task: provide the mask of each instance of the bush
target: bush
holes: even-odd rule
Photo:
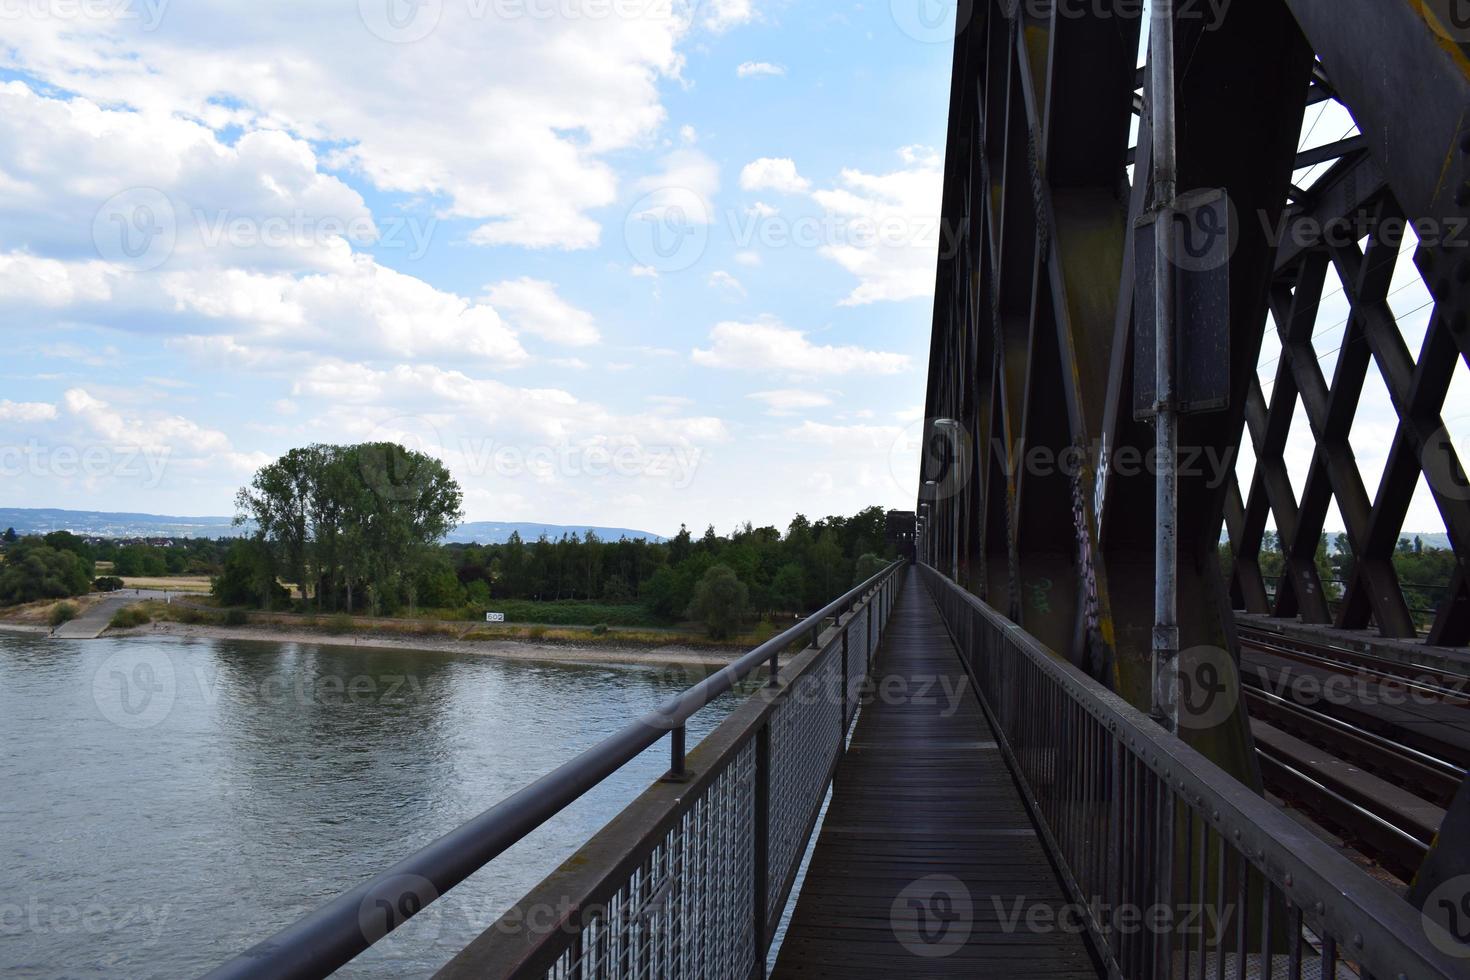
[[[124,588],[124,583],[121,578],[114,576],[103,576],[94,580],[93,587],[96,591],[105,593],[118,591]]]
[[[250,621],[250,616],[244,609],[236,608],[230,608],[225,611],[224,618],[224,624],[227,626],[242,626],[247,625]]]
[[[48,621],[53,628],[58,627],[76,618],[79,612],[78,608],[74,603],[66,602],[61,602],[52,607],[48,616]]]
[[[605,635],[609,632],[609,628],[607,624],[598,624],[592,627],[592,634],[600,636]]]
[[[325,631],[334,635],[346,634],[353,630],[354,624],[352,617],[344,613],[339,613],[326,618]]]
[[[132,606],[119,610],[113,617],[110,624],[113,629],[130,629],[146,625],[151,622],[151,618],[142,607]]]

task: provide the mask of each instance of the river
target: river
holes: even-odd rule
[[[0,632],[0,972],[9,977],[176,977],[197,975],[466,820],[610,733],[701,675],[680,669],[530,663],[472,655],[314,645],[141,637],[72,641]],[[667,768],[667,744],[662,742],[349,966],[340,976],[383,978],[430,975]],[[690,721],[690,747],[726,715],[735,701],[728,697]]]

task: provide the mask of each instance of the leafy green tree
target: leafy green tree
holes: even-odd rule
[[[772,608],[793,612],[805,610],[805,578],[801,566],[795,562],[788,562],[779,568],[771,586],[772,600]]]
[[[6,545],[13,544],[19,540],[19,536],[13,527],[8,527],[1,538]]]
[[[867,581],[880,572],[887,566],[886,562],[876,554],[870,552],[860,556],[856,563],[852,580],[852,588],[856,587]]]
[[[717,640],[727,639],[739,632],[748,604],[749,596],[747,587],[727,565],[710,566],[699,581],[687,613],[690,618],[703,622],[710,637]]]
[[[19,604],[43,599],[72,597],[85,594],[91,591],[91,568],[76,553],[56,549],[47,545],[39,537],[19,539],[9,550],[6,563],[0,570],[0,604]]]
[[[221,605],[272,609],[285,605],[289,600],[289,592],[278,582],[274,557],[268,544],[259,537],[236,540],[226,556],[221,573],[212,580],[211,592]]]

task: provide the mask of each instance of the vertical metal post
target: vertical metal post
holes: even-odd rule
[[[840,714],[841,720],[840,739],[845,743],[846,735],[850,722],[848,715],[851,685],[849,679],[850,628],[844,628],[842,633],[841,652],[841,707]]]
[[[1177,190],[1177,163],[1175,115],[1174,0],[1154,0],[1150,25],[1149,88],[1155,220],[1156,349],[1155,362],[1157,383],[1156,426],[1156,543],[1155,622],[1152,640],[1153,668],[1152,716],[1170,732],[1178,731],[1177,510],[1177,421],[1175,387],[1175,346],[1174,207]]]
[[[686,728],[683,724],[671,732],[671,766],[669,776],[674,779],[683,779],[686,774]]]
[[[769,715],[756,734],[755,759],[755,783],[753,797],[752,873],[754,926],[753,932],[755,969],[752,974],[756,980],[764,980],[766,973],[767,943],[767,909],[769,841],[770,743]]]

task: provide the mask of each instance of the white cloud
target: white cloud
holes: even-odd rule
[[[762,402],[767,406],[767,414],[775,416],[787,416],[801,410],[832,405],[831,398],[820,392],[803,389],[780,389],[750,393],[748,398]]]
[[[738,264],[749,267],[756,267],[762,265],[762,259],[759,253],[751,250],[738,252],[735,256],[735,260]]]
[[[308,5],[268,0],[247,8],[225,0],[198,0],[168,6],[166,29],[147,30],[137,21],[54,17],[8,18],[0,65],[100,103],[129,106],[142,112],[139,130],[152,130],[168,119],[197,119],[210,129],[283,130],[335,146],[333,165],[358,172],[383,191],[435,199],[445,215],[480,221],[475,242],[579,249],[598,242],[600,228],[587,212],[614,202],[618,186],[606,155],[641,144],[664,124],[658,82],[679,77],[684,59],[678,48],[692,26],[687,11],[649,3],[637,17],[497,17],[495,4],[419,4],[412,16],[440,18],[408,25],[433,29],[413,43],[390,43],[372,34],[369,4]],[[701,24],[718,32],[755,16],[749,0],[722,0],[706,5]]]
[[[836,262],[860,281],[842,304],[847,306],[930,297],[932,293],[940,236],[943,161],[939,154],[925,147],[907,147],[899,151],[902,169],[877,175],[850,168],[842,171],[836,187],[815,189],[809,180],[801,176],[794,161],[787,158],[760,158],[743,168],[739,184],[746,191],[766,190],[808,196],[826,212],[833,232],[830,241],[821,247],[822,254]],[[746,210],[761,220],[775,216],[776,211],[759,201]]]
[[[708,282],[711,287],[722,290],[744,297],[747,293],[744,285],[736,278],[724,270],[716,270],[709,278]]]
[[[636,278],[648,278],[657,279],[659,276],[657,269],[651,266],[639,265],[632,265],[629,270],[630,275]]]
[[[876,176],[852,169],[842,171],[840,188],[813,191],[813,199],[840,223],[840,241],[823,248],[824,253],[860,280],[858,287],[842,302],[851,306],[932,296],[940,236],[939,218],[942,199],[942,158],[926,148],[911,147],[899,152],[905,168]]]
[[[777,216],[780,210],[763,202],[758,201],[753,203],[746,208],[746,213],[762,219],[766,219]]]
[[[786,67],[768,62],[747,61],[737,67],[737,74],[739,78],[762,77],[777,77],[786,75]]]
[[[637,202],[643,214],[660,215],[670,208],[679,207],[687,221],[699,224],[712,224],[715,216],[714,197],[719,188],[720,174],[718,163],[701,151],[688,147],[675,150],[662,158],[660,171],[635,181],[635,189],[645,195]]]
[[[782,193],[795,194],[807,193],[811,186],[810,182],[799,175],[794,161],[788,158],[760,158],[748,164],[744,167],[740,176],[740,187],[747,191],[755,191],[767,189]]]
[[[0,421],[7,422],[35,422],[55,420],[59,415],[56,406],[48,403],[26,402],[16,402],[6,399],[0,401]]]
[[[753,0],[706,0],[704,19],[705,26],[715,33],[720,33],[733,27],[751,22],[756,16]]]
[[[691,357],[695,363],[708,367],[776,372],[799,376],[832,375],[855,373],[878,374],[894,374],[910,368],[910,360],[906,355],[869,350],[854,346],[820,346],[812,344],[801,331],[789,328],[774,320],[768,319],[753,323],[721,322],[710,331],[711,348],[693,350]]]
[[[597,343],[601,338],[592,314],[573,306],[558,296],[554,284],[524,277],[493,285],[486,290],[486,299],[517,328],[564,346],[589,346]]]

